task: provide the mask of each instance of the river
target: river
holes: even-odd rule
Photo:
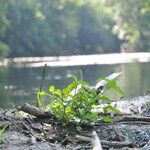
[[[46,62],[47,65],[45,79],[43,86],[43,90],[47,90],[50,85],[54,85],[58,88],[63,88],[71,82],[71,76],[75,74],[78,78],[82,78],[94,85],[96,79],[101,77],[105,77],[110,74],[114,72],[121,72],[123,73],[118,82],[120,86],[121,86],[125,93],[126,97],[132,97],[139,96],[145,93],[150,91],[150,53],[133,53],[131,54],[115,54],[93,55],[80,56],[46,57],[35,57],[6,59],[2,62],[0,62],[0,108],[7,108],[12,107],[15,105],[19,105],[25,103],[25,102],[34,103],[36,99],[36,95],[35,92],[39,90],[40,85],[42,78],[42,73],[43,67]]]

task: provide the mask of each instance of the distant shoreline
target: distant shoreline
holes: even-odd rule
[[[1,60],[0,61],[0,66],[6,66],[13,65],[13,66],[18,68],[27,67],[41,67],[45,65],[43,64],[48,64],[46,65],[51,67],[66,66],[76,66],[91,65],[110,64],[118,64],[136,62],[150,62],[150,53],[146,52],[142,52],[138,53],[120,53],[102,54],[83,55],[61,56],[57,56],[41,57],[27,57],[5,58]]]

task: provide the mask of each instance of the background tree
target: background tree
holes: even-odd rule
[[[0,37],[3,37],[7,28],[9,27],[9,20],[7,18],[7,14],[6,16],[8,5],[9,5],[9,1],[1,0],[0,1]],[[9,51],[10,50],[8,45],[7,44],[6,45],[4,41],[0,40],[0,57],[6,57],[8,55]]]
[[[150,47],[149,43],[150,37],[150,2],[146,0],[98,0],[76,0],[78,1],[70,0],[20,0],[22,1],[14,0],[0,0],[0,26],[1,24],[0,33],[0,56],[4,57],[9,56],[9,57],[30,56],[61,55],[88,54],[101,53],[118,52],[121,50],[130,51],[149,51]]]
[[[123,50],[130,51],[150,51],[150,45],[148,41],[150,41],[150,2],[145,0],[125,0],[127,1],[121,0],[107,0],[109,1],[104,0],[104,4],[107,8],[111,9],[112,13],[112,17],[115,22],[115,24],[112,29],[113,33],[117,35],[119,39],[123,41],[122,48]]]

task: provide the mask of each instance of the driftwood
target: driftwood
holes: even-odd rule
[[[34,106],[27,103],[26,102],[23,106],[19,106],[18,109],[19,110],[23,111],[27,113],[36,117],[42,118],[43,117],[52,117],[52,114],[51,114],[47,112],[45,112]]]
[[[119,148],[126,147],[131,147],[132,148],[136,146],[134,143],[120,142],[114,141],[110,141],[102,140],[100,141],[102,145],[106,145],[110,147],[115,147]],[[91,142],[92,140],[92,138],[78,135],[76,135],[76,139],[82,141],[87,142]]]
[[[95,85],[91,87],[90,88],[95,90],[97,93],[101,93],[104,87],[107,83],[107,81],[106,80],[102,80],[100,81]],[[105,79],[112,80],[117,78],[123,73],[120,72],[118,73],[113,73],[110,75],[106,77],[105,78]],[[78,93],[79,91],[79,89],[84,88],[86,88],[86,86],[82,86],[80,83],[75,90],[74,88],[71,92],[71,95],[74,95]]]
[[[96,91],[100,93],[104,87],[107,83],[107,81],[106,80],[102,80],[98,82],[94,87],[95,91]],[[123,74],[120,72],[117,73],[113,73],[105,78],[105,79],[112,80],[117,78]]]

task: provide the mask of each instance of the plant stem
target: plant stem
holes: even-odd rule
[[[42,90],[43,84],[45,77],[47,64],[45,64],[44,67],[42,74],[42,78],[39,90],[40,93]],[[41,97],[40,94],[37,100],[37,105],[36,103],[37,107],[41,107],[42,103],[41,102]]]

